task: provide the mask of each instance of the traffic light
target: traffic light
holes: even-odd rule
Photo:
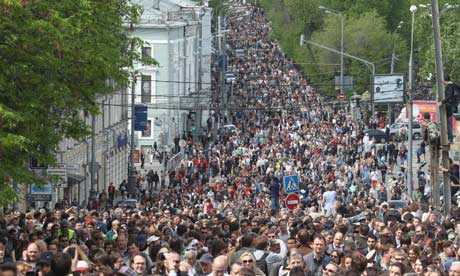
[[[195,132],[196,130],[196,126],[192,126],[191,129],[192,132]]]

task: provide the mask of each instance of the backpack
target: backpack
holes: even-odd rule
[[[265,252],[259,260],[256,260],[256,265],[261,271],[265,273],[265,275],[268,275],[268,266],[266,260],[266,259],[269,254],[270,253]]]
[[[460,84],[458,83],[453,83],[453,88],[452,97],[450,102],[453,106],[457,107],[459,105],[460,101]]]
[[[440,143],[440,131],[438,127],[435,122],[431,122],[431,121],[425,124],[426,129],[425,138],[426,142],[427,142],[432,145],[439,145]]]

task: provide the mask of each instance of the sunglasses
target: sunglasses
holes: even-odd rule
[[[325,267],[323,267],[323,271],[326,272],[332,273],[336,273],[336,271],[332,269],[329,269]]]
[[[242,260],[242,263],[246,264],[253,263],[253,260]]]

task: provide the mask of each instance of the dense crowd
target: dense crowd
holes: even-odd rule
[[[228,44],[234,49],[243,49],[247,55],[240,57],[231,54],[230,65],[238,79],[229,98],[229,113],[215,109],[209,128],[231,123],[238,127],[236,131],[219,133],[215,139],[203,139],[199,142],[190,137],[184,152],[185,158],[179,169],[169,173],[168,185],[162,180],[157,191],[158,177],[149,185],[140,175],[139,186],[148,191],[138,196],[136,206],[112,207],[108,204],[94,210],[67,203],[53,211],[47,209],[31,210],[25,213],[7,209],[0,219],[0,276],[21,275],[88,275],[231,276],[408,275],[460,275],[459,243],[460,239],[460,210],[455,206],[448,217],[441,216],[428,202],[431,191],[421,168],[417,185],[418,195],[416,201],[395,209],[389,199],[401,199],[406,190],[404,166],[408,153],[403,143],[388,141],[381,145],[364,134],[365,123],[354,119],[342,109],[334,109],[320,97],[269,36],[271,29],[262,9],[247,5],[247,15],[228,16]],[[301,202],[294,210],[288,210],[284,203],[283,176],[299,175]],[[116,189],[126,195],[126,183]],[[108,197],[114,201],[114,189],[112,184]]]

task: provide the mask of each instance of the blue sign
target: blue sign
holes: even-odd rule
[[[298,175],[292,175],[290,176],[285,176],[284,179],[284,189],[285,193],[298,193],[299,191],[299,179]]]
[[[147,127],[147,123],[148,107],[143,105],[135,105],[135,131],[144,131]]]
[[[227,55],[225,54],[218,54],[217,57],[217,66],[219,71],[223,71],[226,70],[227,66]]]
[[[124,134],[119,134],[117,137],[117,147],[119,148],[127,145],[128,143],[128,138],[126,133],[122,133]]]

